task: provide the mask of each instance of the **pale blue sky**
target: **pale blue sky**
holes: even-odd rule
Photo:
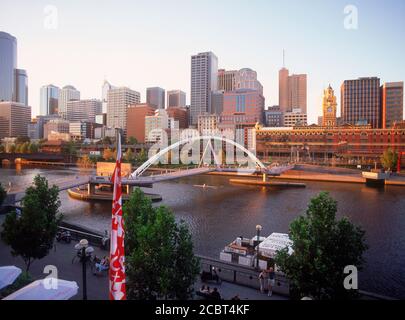
[[[125,85],[141,92],[141,99],[145,100],[145,89],[149,86],[160,86],[167,89],[185,89],[189,102],[190,56],[198,52],[212,51],[218,56],[220,68],[233,69],[248,67],[256,70],[263,85],[267,106],[278,104],[278,71],[282,65],[282,49],[286,49],[286,67],[293,73],[308,73],[308,110],[310,121],[315,123],[321,112],[321,99],[323,90],[330,82],[340,99],[340,86],[343,80],[365,76],[380,76],[383,82],[405,80],[405,1],[399,0],[293,0],[282,1],[262,0],[207,0],[201,1],[187,0],[113,0],[68,0],[62,1],[0,0],[0,30],[13,34],[18,40],[18,67],[27,69],[29,77],[29,101],[35,116],[39,110],[39,87],[51,83],[60,86],[71,84],[81,91],[83,98],[100,98],[102,82],[105,78],[115,85]],[[359,30],[346,30],[344,26],[344,7],[349,4],[357,6],[359,15]],[[44,29],[44,8],[48,5],[54,5],[58,10],[58,30]]]

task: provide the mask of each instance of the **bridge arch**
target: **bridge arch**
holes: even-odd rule
[[[194,137],[182,140],[175,143],[167,147],[159,152],[149,159],[136,170],[131,174],[130,179],[135,179],[143,174],[150,166],[156,162],[163,156],[172,150],[177,148],[181,146],[181,145],[193,143],[197,141],[211,140],[215,140],[223,142],[228,143],[247,154],[250,159],[259,167],[263,170],[267,170],[265,166],[253,153],[248,150],[243,146],[230,139],[224,137],[216,136],[197,136],[199,137]]]

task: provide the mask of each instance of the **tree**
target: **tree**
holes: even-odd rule
[[[383,167],[386,171],[390,171],[396,167],[398,159],[398,154],[390,148],[386,150],[381,157],[381,162]]]
[[[33,261],[45,257],[53,246],[58,224],[62,217],[58,212],[60,205],[58,186],[49,187],[46,178],[37,175],[34,179],[33,185],[27,188],[25,196],[22,201],[22,213],[18,215],[15,211],[6,216],[1,237],[5,243],[11,247],[11,252],[13,256],[21,256],[26,264],[27,273]]]
[[[7,196],[7,192],[6,191],[3,187],[1,183],[0,184],[0,206],[2,205]]]
[[[3,144],[0,144],[0,153],[4,153],[6,148],[5,147]]]
[[[114,161],[115,159],[115,155],[114,150],[113,152],[110,148],[106,148],[105,150],[104,148],[103,155],[103,159],[106,161]]]
[[[14,144],[8,144],[6,148],[6,152],[9,153],[15,153],[16,151],[16,145]]]
[[[62,153],[63,155],[68,157],[70,163],[72,163],[72,158],[77,156],[77,147],[73,141],[69,141],[69,142],[63,145],[62,149]]]
[[[139,163],[143,163],[147,161],[148,159],[147,153],[146,153],[145,149],[142,148],[140,152],[138,154],[136,158],[136,161]]]
[[[171,211],[166,207],[153,208],[150,198],[149,200],[138,187],[131,196],[129,201],[124,204],[124,217],[126,229],[126,241],[125,245],[126,255],[127,292],[130,299],[148,300],[161,298],[170,299],[188,299],[192,293],[192,287],[199,272],[199,261],[194,255],[190,232],[184,222],[177,224]]]
[[[357,291],[344,289],[344,280],[347,275],[343,273],[346,266],[355,266],[360,270],[364,262],[363,254],[367,247],[365,243],[365,233],[362,229],[351,224],[347,218],[336,221],[337,202],[330,197],[328,193],[322,193],[311,200],[305,216],[300,217],[290,224],[290,236],[293,243],[293,254],[289,255],[287,249],[277,252],[275,261],[281,271],[285,273],[290,282],[290,293],[293,298],[301,298],[308,295],[318,299],[346,299],[356,297]]]
[[[135,156],[131,149],[129,147],[127,151],[124,155],[124,159],[126,162],[131,163],[135,160]]]
[[[27,142],[30,143],[30,138],[26,136],[20,136],[16,138],[15,143],[18,144],[22,144]]]
[[[128,138],[128,144],[131,145],[136,145],[138,144],[138,140],[134,137],[132,136]]]
[[[39,148],[38,144],[34,143],[30,143],[28,148],[28,152],[31,153],[37,153],[39,149]]]
[[[30,144],[29,142],[26,142],[22,143],[20,148],[20,152],[24,154],[28,152],[29,148],[29,144]]]
[[[80,158],[77,162],[78,166],[82,168],[88,168],[92,167],[93,162],[92,161],[88,155],[84,155],[84,156]]]

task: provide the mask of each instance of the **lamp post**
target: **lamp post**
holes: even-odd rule
[[[259,247],[260,237],[260,233],[262,229],[262,226],[261,225],[257,225],[256,227],[257,235],[257,250],[256,257],[257,255],[256,260],[256,268],[259,268]]]
[[[82,239],[75,247],[76,249],[81,251],[80,260],[82,263],[82,280],[83,300],[87,300],[87,281],[86,277],[87,273],[86,266],[88,259],[94,251],[94,249],[93,248],[89,246],[88,240],[84,239]]]

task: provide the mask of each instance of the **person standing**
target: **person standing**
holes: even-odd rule
[[[271,297],[273,292],[273,288],[275,285],[275,273],[273,268],[271,266],[268,272],[268,296]]]
[[[259,275],[260,291],[262,293],[266,292],[265,291],[265,287],[268,281],[268,275],[266,270],[262,270],[260,274]]]

